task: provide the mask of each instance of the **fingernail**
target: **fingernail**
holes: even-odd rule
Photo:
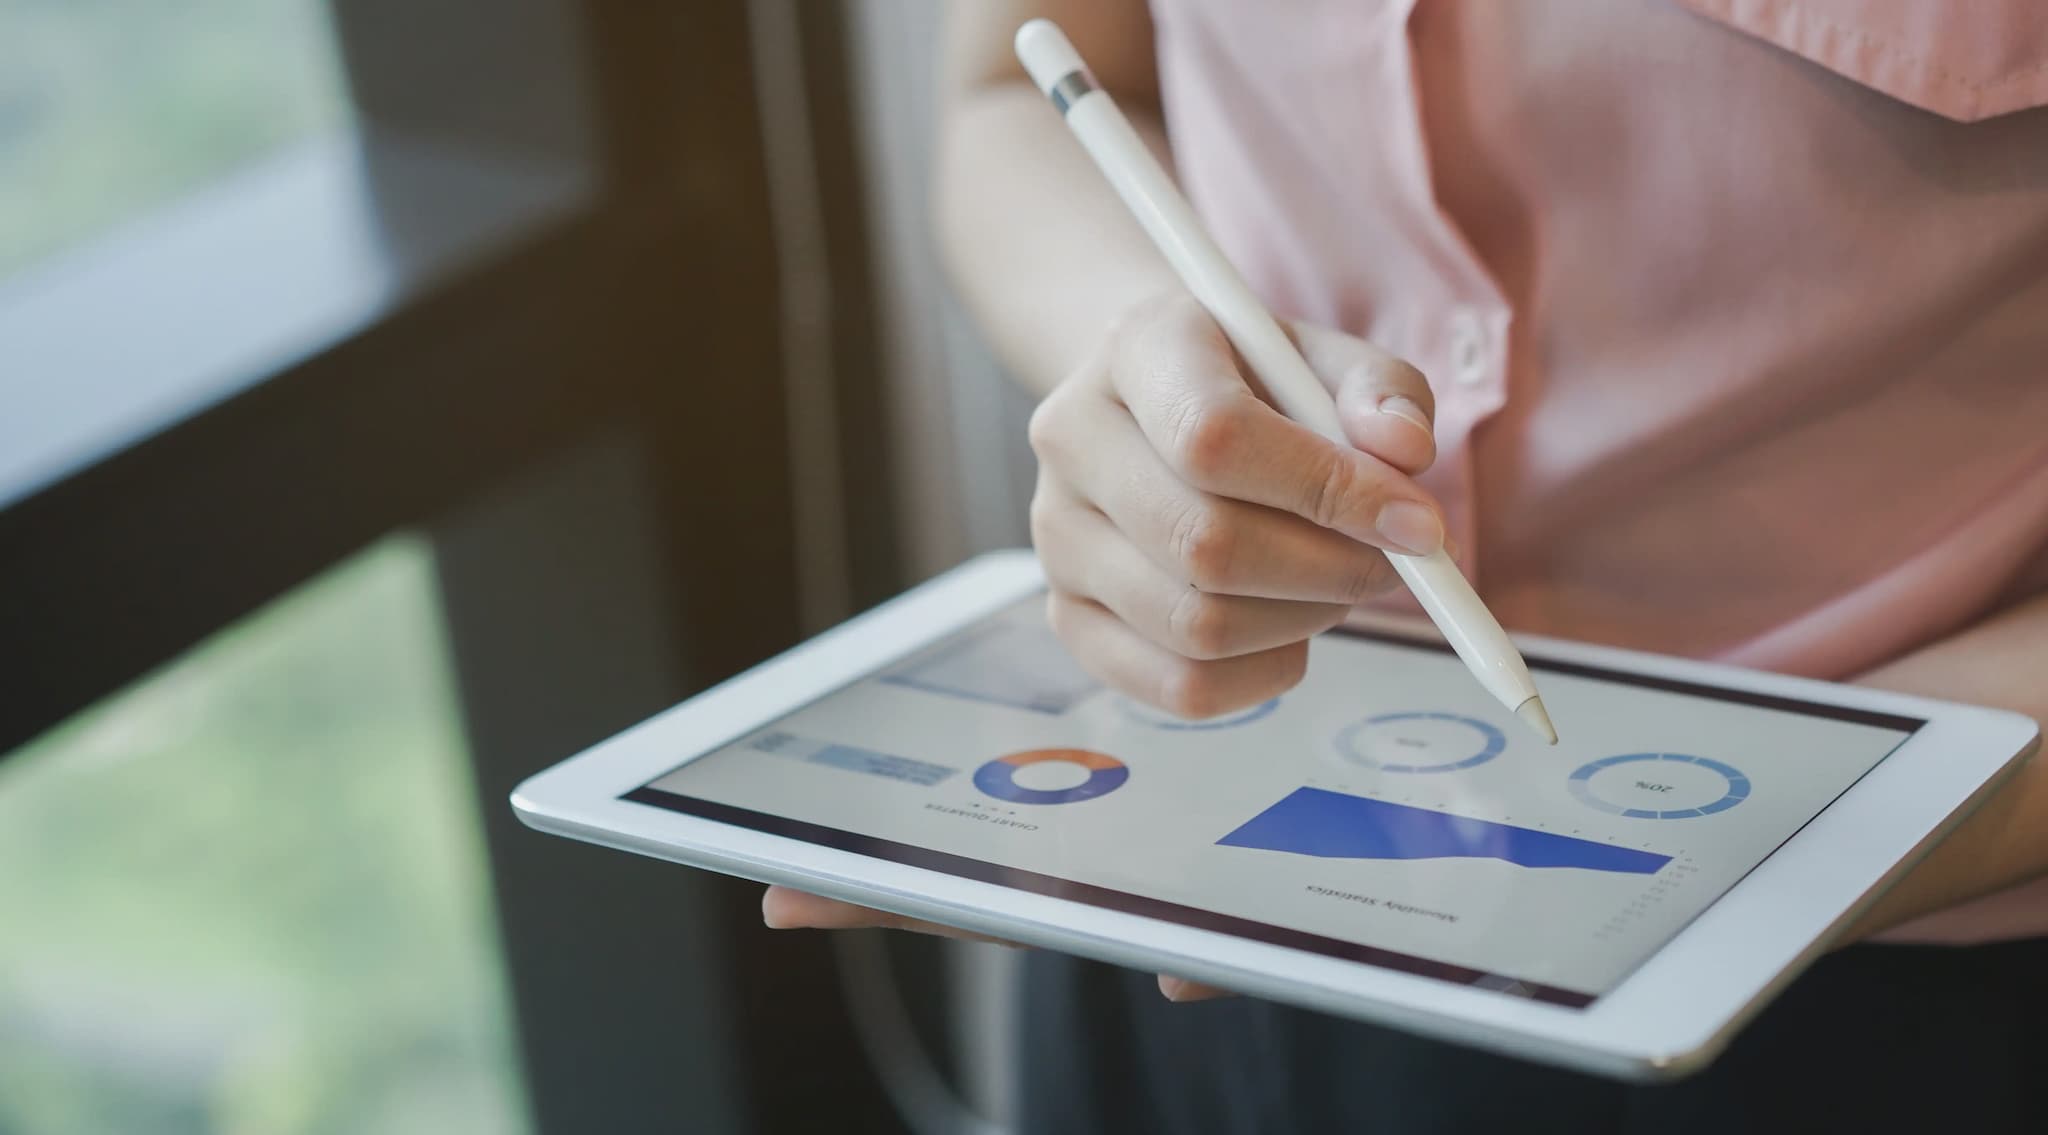
[[[1185,989],[1186,982],[1181,979],[1162,976],[1159,981],[1159,986],[1162,994],[1168,1001],[1178,1001]]]
[[[1414,555],[1430,555],[1441,548],[1445,538],[1442,522],[1433,509],[1414,501],[1395,501],[1383,507],[1377,518],[1376,529],[1393,550]]]
[[[1379,412],[1391,415],[1411,423],[1433,437],[1433,428],[1428,416],[1419,404],[1405,396],[1396,394],[1384,397],[1378,404]]]

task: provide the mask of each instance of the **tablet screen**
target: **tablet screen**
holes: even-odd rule
[[[1923,724],[1910,718],[1709,687],[1529,657],[1562,743],[1548,747],[1487,696],[1443,644],[1344,629],[1315,639],[1306,680],[1282,698],[1216,720],[1180,721],[1103,689],[1068,659],[1032,598],[826,696],[627,795],[630,800],[917,866],[1576,1008],[1607,992]]]

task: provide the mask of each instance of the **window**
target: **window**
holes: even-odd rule
[[[0,280],[288,144],[333,129],[347,117],[347,97],[323,0],[0,0]]]
[[[677,370],[769,377],[783,373],[749,5],[558,0],[0,0],[0,492],[0,631],[12,667],[0,689],[0,1132],[636,1130],[674,1118],[678,1098],[702,1127],[744,1114],[766,1130],[800,1127],[824,1106],[856,1128],[887,1127],[888,1112],[856,1058],[825,942],[759,931],[747,889],[524,834],[503,802],[517,780],[795,637],[795,552],[777,536],[710,558],[685,554],[693,534],[737,506],[771,532],[790,532],[785,388],[779,380],[722,384],[715,416],[678,394]],[[223,46],[184,72],[209,93],[199,135],[239,123],[234,146],[184,145],[160,86],[126,99],[126,144],[106,144],[74,184],[117,196],[71,226],[52,219],[75,203],[43,181],[81,134],[56,122],[170,65],[202,27]],[[387,532],[431,531],[451,634],[441,646],[423,551],[393,544],[362,563],[397,563],[404,618],[375,615],[361,562],[250,619],[247,612]],[[837,84],[819,83],[806,108],[821,138],[841,138],[819,176],[856,177]],[[836,5],[797,4],[806,64],[836,76]],[[853,226],[831,238],[840,296],[860,296],[868,270]],[[738,460],[776,472],[707,497],[686,488]],[[471,736],[457,747],[438,654],[456,659]],[[852,361],[868,349],[857,307],[834,307],[831,340]],[[760,992],[809,1013],[796,1034],[741,1008]],[[327,110],[241,130],[326,83]],[[523,1083],[514,1073],[503,987],[518,999]],[[495,860],[493,919],[476,862],[479,825]],[[883,548],[887,516],[852,528]],[[592,933],[560,933],[566,908]],[[886,466],[849,463],[862,484]]]
[[[494,1133],[526,1130],[476,812],[433,595],[429,553],[414,540],[387,541],[225,632],[165,670],[0,761],[0,1130],[62,1135],[74,1132]]]

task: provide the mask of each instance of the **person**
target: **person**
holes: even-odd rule
[[[1041,467],[1031,517],[1056,630],[1081,662],[1117,690],[1193,717],[1257,703],[1301,678],[1308,640],[1364,601],[1404,603],[1380,551],[1452,546],[1492,609],[1512,628],[2048,713],[2048,10],[2026,0],[1949,5],[1871,0],[1347,0],[1006,0],[953,6],[937,218],[959,288],[1012,373],[1045,396],[1030,425]],[[1797,982],[1706,1073],[1671,1087],[1624,1086],[1242,998],[1175,1004],[1217,992],[1038,953],[1030,957],[1021,1097],[1028,1131],[1664,1131],[2048,1128],[2038,1083],[2048,1038],[2048,762],[2028,765],[1898,885],[1842,948]],[[1010,56],[1010,33],[1040,14],[1057,20],[1178,175],[1220,242],[1292,331],[1337,398],[1352,447],[1331,445],[1274,412]],[[899,925],[893,917],[778,889],[763,901],[774,926]]]

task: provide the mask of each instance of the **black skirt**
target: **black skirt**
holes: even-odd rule
[[[1635,1087],[1415,1038],[1401,1033],[1245,998],[1181,1005],[1165,1002],[1148,976],[1039,951],[1026,964],[1021,1104],[1024,1132],[1036,1133],[1364,1133],[1569,1132],[1573,1133],[1892,1132],[2048,1133],[2048,938],[1971,948],[1862,946],[1827,957],[1780,998],[1707,1071],[1672,1086]]]

